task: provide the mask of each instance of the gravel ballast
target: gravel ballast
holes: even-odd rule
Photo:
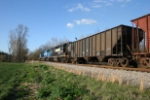
[[[62,67],[69,70],[78,71],[84,72],[84,75],[89,75],[89,76],[93,75],[96,79],[96,77],[101,75],[102,76],[106,78],[107,80],[110,79],[116,79],[114,80],[120,79],[122,83],[129,84],[137,86],[140,86],[141,84],[146,88],[150,88],[150,73],[144,72],[128,71],[116,69],[112,69],[100,68],[93,67],[83,66],[78,65],[64,64],[60,63],[48,62],[44,62],[44,64],[51,65],[55,67],[56,66]]]

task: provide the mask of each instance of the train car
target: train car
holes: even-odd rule
[[[133,59],[138,62],[139,62],[140,66],[145,67],[149,67],[150,69],[150,14],[146,14],[146,15],[139,17],[135,19],[131,20],[133,29],[135,26],[136,28],[136,30],[132,30],[132,41],[133,55]],[[139,26],[143,31],[143,35],[142,33],[143,39],[143,44],[142,48],[144,49],[140,50],[141,49],[140,42],[139,38],[136,37],[138,37],[142,34],[139,34],[138,30]]]
[[[47,54],[46,59],[48,61],[50,61],[52,53],[53,53],[53,49],[51,48],[47,50]]]
[[[80,63],[97,62],[108,62],[108,64],[114,66],[114,65],[126,67],[129,63],[129,60],[132,59],[132,51],[131,46],[132,40],[131,42],[132,31],[132,27],[124,25],[120,25],[115,27],[104,31],[93,35],[82,39],[71,43],[71,58],[72,63]],[[140,42],[143,38],[142,35],[139,35],[139,40]],[[142,34],[143,31],[140,29],[138,29],[139,34]]]
[[[47,50],[43,50],[40,54],[40,58],[38,59],[43,60],[45,61],[47,58]]]
[[[68,42],[57,46],[53,48],[52,49],[52,53],[50,57],[49,58],[50,61],[61,62],[70,62],[71,61],[70,56],[71,46],[71,42]]]
[[[47,49],[49,50],[43,50],[40,54],[40,58],[38,59],[42,60],[47,61],[45,60],[49,61],[52,54],[52,49]]]

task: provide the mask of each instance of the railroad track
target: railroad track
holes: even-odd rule
[[[134,71],[145,72],[150,73],[150,67],[149,69],[147,68],[138,68],[124,67],[119,67],[113,66],[101,65],[97,65],[85,64],[87,65],[83,64],[76,64],[78,65],[92,67],[101,68],[114,69],[125,70],[130,71]]]
[[[150,73],[150,68],[139,68],[127,67],[123,67],[111,66],[105,65],[91,64],[79,64],[65,63],[59,62],[55,62],[53,63],[66,64],[71,65],[84,66],[93,67],[100,68],[113,69],[123,70],[130,71],[144,72]]]

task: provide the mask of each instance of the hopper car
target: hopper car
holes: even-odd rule
[[[115,66],[121,66],[125,67],[128,66],[130,60],[131,62],[132,58],[131,42],[132,32],[132,27],[124,25],[121,25],[117,26],[107,30],[101,32],[85,38],[74,42],[73,41],[71,47],[71,52],[72,62],[75,63],[80,63],[97,62],[108,62],[108,65]],[[141,29],[137,29],[139,30],[139,34],[142,34],[143,31]],[[142,38],[142,35],[139,35],[139,39],[141,42]]]

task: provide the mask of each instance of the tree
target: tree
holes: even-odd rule
[[[40,53],[42,50],[43,49],[39,48],[34,51],[29,53],[28,56],[28,60],[39,60]]]
[[[9,55],[9,54],[2,51],[0,51],[0,63],[1,61],[3,62],[10,61],[7,59],[11,57],[11,55]]]
[[[11,30],[10,32],[9,39],[11,52],[13,57],[13,61],[17,61],[20,62],[25,60],[28,52],[27,43],[27,39],[28,27],[25,26],[21,24],[19,24],[17,28],[15,30]]]

